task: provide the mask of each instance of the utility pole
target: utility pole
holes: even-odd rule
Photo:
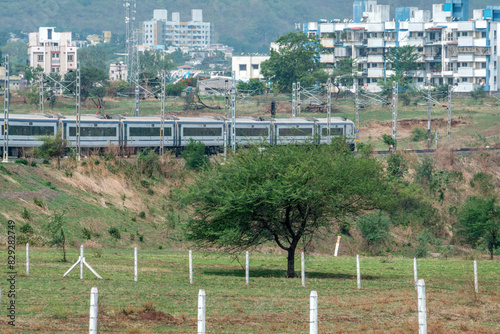
[[[301,101],[300,90],[301,92],[300,86],[300,82],[297,82],[296,90],[297,102],[296,109],[298,117],[300,117],[301,109]]]
[[[393,151],[396,151],[397,129],[397,123],[398,103],[398,83],[397,81],[393,81],[393,93],[392,91],[393,97],[392,99],[393,115],[392,137],[394,142]]]
[[[227,120],[229,115],[228,114],[230,106],[230,103],[228,91],[228,81],[226,78],[225,82],[224,91],[224,104],[225,116],[224,137],[224,161],[226,161],[227,157],[227,152],[228,132],[228,127]]]
[[[129,82],[132,82],[133,78],[130,74],[132,73],[132,59],[131,59],[133,51],[132,34],[133,36],[135,18],[136,10],[136,0],[124,0],[125,13],[126,33],[126,52],[127,56],[126,61],[128,72],[129,74],[127,78]]]
[[[360,104],[358,88],[357,82],[355,80],[354,84],[355,96],[355,138],[356,138],[355,142],[356,146],[359,139],[356,137],[358,137],[359,129],[359,111],[361,106]]]
[[[77,65],[76,86],[76,153],[77,161],[80,161],[81,157],[80,134],[81,134],[80,130],[81,130],[80,126],[81,118],[81,79],[80,64],[78,61]]]
[[[234,152],[236,149],[236,131],[235,127],[236,107],[236,88],[235,77],[235,73],[233,70],[232,74],[232,78],[231,99],[232,118],[231,127],[231,134],[232,148]]]
[[[431,111],[432,105],[431,98],[432,100],[431,93],[430,84],[428,81],[427,98],[427,104],[428,114],[427,133],[427,148],[430,148],[431,146]]]
[[[331,132],[330,128],[331,118],[331,112],[332,102],[331,95],[332,85],[331,78],[328,78],[327,85],[327,91],[328,89],[327,96],[327,132],[328,142],[330,145],[331,141]]]
[[[39,72],[38,73],[39,86],[40,112],[42,114],[44,114],[44,95],[43,90],[44,92],[43,81],[43,72],[41,71]]]
[[[295,118],[296,116],[296,103],[297,105],[296,96],[297,91],[296,87],[296,83],[293,83],[292,86],[292,117]]]
[[[451,145],[450,144],[451,136],[451,114],[452,96],[452,90],[453,88],[450,84],[448,87],[448,123],[447,142],[447,146]]]
[[[166,79],[166,75],[165,70],[162,70],[161,73],[161,117],[160,138],[160,157],[163,157],[164,151],[164,137],[165,115],[165,93]]]
[[[4,100],[4,123],[3,154],[3,162],[6,163],[8,162],[8,152],[9,148],[8,143],[9,118],[10,91],[10,62],[9,55],[5,55],[5,77]]]
[[[135,112],[136,116],[140,116],[140,97],[139,76],[140,68],[138,47],[138,30],[134,30],[133,35],[133,44],[131,64],[131,69],[128,71],[132,70],[132,79],[135,83]]]

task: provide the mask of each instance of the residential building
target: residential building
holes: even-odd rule
[[[261,63],[269,59],[269,56],[232,56],[232,70],[235,74],[235,79],[238,80],[247,81],[251,79],[261,79],[265,78],[261,74]]]
[[[109,77],[111,81],[120,80],[127,81],[128,73],[127,65],[123,62],[121,62],[114,64],[110,64],[110,66]]]
[[[77,65],[77,48],[72,42],[71,32],[55,32],[55,27],[40,27],[38,32],[29,33],[29,39],[28,50],[30,66],[37,68],[39,66],[43,69],[45,73],[60,73],[63,75],[71,70],[76,69]]]
[[[391,48],[408,45],[416,47],[419,57],[420,69],[409,73],[411,82],[418,86],[449,84],[456,86],[455,91],[468,92],[482,86],[486,91],[500,91],[500,69],[497,64],[500,60],[499,45],[500,47],[500,6],[489,6],[483,10],[474,10],[472,19],[468,17],[469,0],[447,0],[446,4],[434,4],[432,12],[412,7],[395,8],[395,20],[380,20],[388,16],[388,8],[379,6],[372,0],[355,0],[354,7],[355,20],[339,20],[311,22],[303,24],[304,33],[319,36],[324,49],[320,56],[320,61],[328,67],[334,67],[336,62],[344,58],[354,58],[356,67],[357,84],[374,91],[379,89],[377,82],[393,74],[384,56]]]
[[[103,31],[103,42],[106,43],[110,43],[111,41],[112,35],[111,31]]]
[[[157,48],[162,45],[164,49],[171,46],[176,47],[187,47],[190,49],[204,49],[210,46],[211,42],[211,24],[208,22],[203,22],[203,15],[201,9],[191,9],[191,21],[181,21],[179,12],[173,12],[170,21],[168,19],[168,11],[165,9],[157,9],[153,11],[153,19],[148,21],[144,21],[142,27],[142,44],[152,48]]]

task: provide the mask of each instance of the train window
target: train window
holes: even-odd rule
[[[253,136],[257,137],[260,136],[268,136],[269,131],[268,128],[236,128],[236,136],[252,137]]]
[[[208,136],[206,137],[213,136],[221,136],[222,134],[222,128],[184,128],[183,135],[189,137],[195,137]]]
[[[81,127],[80,130],[80,136],[83,137],[116,137],[117,129],[114,127]],[[76,127],[69,127],[70,137],[75,137],[76,135]]]
[[[334,136],[336,135],[340,135],[340,136],[344,135],[343,130],[342,128],[330,128],[330,135]],[[322,136],[326,136],[328,135],[326,126],[325,128],[322,128]]]
[[[135,136],[140,137],[159,137],[161,136],[160,132],[160,128],[156,128],[148,127],[150,128],[138,127],[130,127],[130,131],[129,133],[131,137]],[[163,134],[169,136],[171,135],[167,133],[171,131],[170,127],[165,129],[165,134]]]
[[[279,129],[279,136],[305,136],[312,135],[312,128],[283,128]]]
[[[11,125],[8,129],[9,135],[20,136],[35,136],[54,135],[54,126],[21,126]]]

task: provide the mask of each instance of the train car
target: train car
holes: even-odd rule
[[[224,146],[224,133],[225,121],[224,117],[213,116],[209,117],[179,117],[176,121],[176,141],[177,147],[184,147],[189,143],[190,139],[201,142],[205,145],[209,153],[213,153],[218,152],[220,147]]]
[[[80,122],[80,146],[87,148],[103,148],[112,144],[116,146],[121,146],[121,140],[122,136],[121,129],[121,120],[118,118],[110,118],[94,115],[82,115]],[[63,137],[69,141],[69,146],[76,146],[76,116],[66,116],[62,119]]]
[[[257,117],[247,117],[245,118],[237,118],[235,121],[235,139],[237,144],[242,146],[247,145],[251,143],[259,142],[263,141],[268,143],[272,143],[272,120],[267,118]],[[228,145],[232,145],[231,131],[230,131],[232,123],[230,118],[226,120],[229,129],[228,134]]]
[[[143,148],[160,147],[161,145],[161,132],[162,124],[160,116],[150,116],[146,117],[125,117],[121,120],[122,124],[122,131],[123,135],[122,142],[123,147]],[[175,119],[170,116],[165,118],[163,126],[164,131],[163,146],[166,147],[172,147],[176,145],[175,138]]]
[[[20,149],[25,148],[40,147],[43,143],[38,137],[47,135],[52,136],[56,135],[59,128],[59,121],[57,117],[49,114],[44,115],[34,114],[24,115],[26,114],[9,114],[8,137],[8,144],[10,153],[14,155],[19,155]],[[0,118],[0,122],[2,125],[0,128],[0,150],[3,151],[4,137],[4,120],[3,115]]]
[[[273,131],[274,135],[272,143],[276,145],[293,143],[295,144],[304,143],[311,140],[316,133],[316,126],[314,118],[309,118],[299,117],[297,118],[281,118],[273,120]]]
[[[354,123],[351,121],[344,118],[335,117],[331,117],[330,122],[330,134],[331,138],[340,136],[344,136],[349,144],[354,144],[355,140]],[[319,139],[320,143],[328,143],[328,120],[325,118],[321,118],[316,120],[317,128],[317,134],[319,135]]]

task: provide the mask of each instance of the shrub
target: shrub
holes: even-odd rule
[[[138,235],[140,243],[141,242],[145,241],[144,240],[144,235]]]
[[[135,240],[135,235],[134,234],[130,234],[130,240],[133,241]]]
[[[167,85],[165,89],[165,95],[168,96],[180,96],[182,92],[186,89],[186,87],[180,84],[169,84],[171,85]]]
[[[411,134],[410,139],[415,142],[418,142],[423,141],[427,139],[427,130],[426,130],[423,128],[415,127],[411,132]]]
[[[1,171],[7,175],[12,175],[12,174],[9,170],[4,167],[5,166],[0,165],[0,171]]]
[[[385,213],[381,211],[377,211],[375,212],[366,214],[358,219],[357,225],[363,237],[366,241],[369,246],[372,247],[380,246],[383,242],[389,238],[389,233],[391,222],[390,217]]]
[[[143,219],[147,218],[146,217],[146,213],[144,211],[140,211],[142,212],[139,212],[139,217]]]
[[[30,164],[30,166],[34,167],[38,166],[37,165],[36,161],[31,161]]]
[[[495,187],[493,180],[493,175],[481,172],[479,172],[472,176],[474,177],[470,180],[470,186],[474,188],[476,187],[480,190],[479,191],[485,194],[494,189]]]
[[[387,159],[387,163],[388,165],[387,170],[390,176],[391,175],[397,177],[403,177],[406,172],[407,172],[408,168],[406,161],[403,155],[398,153],[396,154],[391,154]]]
[[[20,228],[20,232],[26,234],[34,234],[34,230],[30,223],[24,223]]]
[[[44,203],[43,199],[35,198],[33,200],[35,205],[36,205],[42,208],[45,208],[45,201]]]
[[[27,220],[31,220],[31,213],[28,209],[24,208],[23,210],[22,217],[23,219]]]
[[[118,228],[114,227],[111,227],[108,232],[109,232],[109,234],[113,237],[117,239],[121,239],[121,236],[119,231]]]
[[[100,163],[100,161],[99,160],[95,160],[94,163],[95,165],[99,165]]]
[[[153,189],[148,189],[148,194],[150,195],[154,195],[155,193]]]
[[[85,162],[84,160],[82,163],[81,161],[81,166],[86,166],[87,164],[86,160]]]
[[[137,221],[136,217],[133,217],[131,218],[132,222],[136,222]]]
[[[186,160],[186,168],[192,170],[196,170],[198,171],[203,169],[210,162],[209,157],[205,153],[205,144],[201,142],[190,139],[188,145],[187,143],[185,150],[181,153],[182,157]]]
[[[399,97],[400,102],[405,106],[409,106],[411,103],[411,98],[407,95],[409,94],[404,93],[402,94],[400,94]]]
[[[145,188],[149,188],[150,184],[149,181],[145,180],[141,180],[140,182],[141,186]]]
[[[424,157],[420,163],[417,166],[415,170],[415,180],[420,183],[423,184],[429,184],[432,182],[433,178],[434,170],[434,166],[433,159],[429,157]]]
[[[28,160],[24,158],[18,158],[20,159],[16,159],[15,162],[16,163],[22,164],[24,165],[28,165]]]
[[[46,159],[44,159],[42,163],[46,165],[50,163],[50,161]]]
[[[392,136],[385,134],[383,134],[382,137],[383,142],[387,145],[389,146],[392,145],[394,146],[395,144],[395,142],[393,138],[392,137]]]
[[[88,229],[84,227],[82,230],[82,233],[83,235],[86,240],[90,240],[91,238],[91,231]]]
[[[162,250],[163,248],[162,244],[161,246],[160,244],[158,247],[159,250]]]
[[[361,153],[363,157],[370,157],[373,151],[373,148],[371,144],[363,143],[358,143],[356,146],[357,151]]]

